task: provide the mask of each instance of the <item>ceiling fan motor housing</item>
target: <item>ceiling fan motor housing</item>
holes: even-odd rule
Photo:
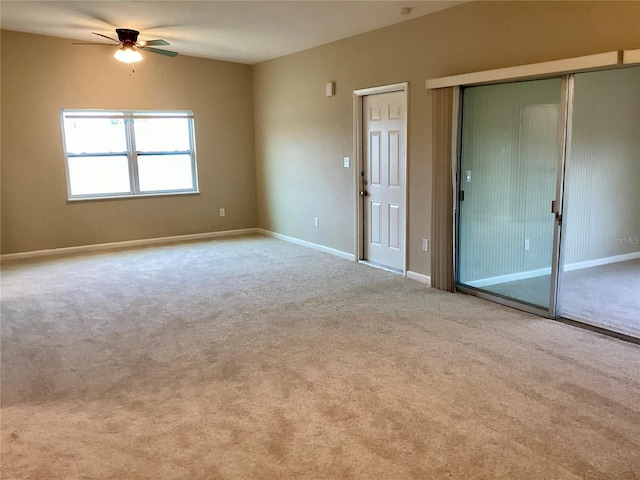
[[[171,45],[166,40],[160,39],[149,40],[138,44],[138,39],[139,31],[131,29],[119,28],[115,30],[118,36],[118,40],[110,36],[95,32],[90,33],[117,43],[105,44],[106,43],[82,42],[73,44],[86,45],[111,46],[119,46],[118,50],[114,55],[118,60],[129,63],[143,59],[137,49],[143,49],[147,52],[152,53],[159,54],[171,57],[176,57],[179,53],[171,51],[157,48],[154,46],[160,46]],[[131,57],[127,59],[118,58],[116,55],[123,56],[119,52],[125,51],[136,52],[136,59],[132,61]]]
[[[136,44],[138,39],[139,31],[135,30],[118,28],[120,29],[116,29],[118,36],[119,41],[125,44],[132,44],[132,45]]]

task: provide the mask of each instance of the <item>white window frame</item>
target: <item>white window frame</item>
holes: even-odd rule
[[[193,194],[199,194],[198,183],[194,119],[193,112],[188,110],[106,110],[84,109],[62,109],[60,114],[63,146],[64,151],[68,201],[142,197]],[[130,191],[126,192],[87,194],[72,194],[70,177],[69,158],[91,157],[124,156],[128,158]],[[71,153],[67,152],[64,124],[65,118],[112,118],[124,120],[127,150],[126,152],[111,152]],[[192,188],[188,189],[177,189],[144,191],[140,189],[138,166],[138,156],[151,155],[189,155],[191,160]],[[183,151],[140,151],[136,150],[134,123],[134,119],[149,119],[176,118],[188,120],[190,149]]]

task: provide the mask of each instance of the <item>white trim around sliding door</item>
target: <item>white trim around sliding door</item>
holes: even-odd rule
[[[640,54],[640,50],[630,50],[623,53],[615,51],[579,57],[497,69],[426,80],[426,89],[433,89],[464,85],[468,86],[509,81],[532,79],[538,79],[548,76],[560,76],[564,74],[588,71],[620,65],[622,57],[629,52],[627,56],[631,59]]]
[[[635,49],[637,50],[625,50],[622,54],[622,63],[626,65],[639,64],[640,64],[640,49]]]

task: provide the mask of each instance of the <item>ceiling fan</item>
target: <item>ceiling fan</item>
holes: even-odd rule
[[[120,46],[114,54],[114,58],[125,63],[134,63],[142,60],[142,56],[138,50],[142,50],[171,57],[178,56],[177,52],[155,48],[154,47],[160,45],[170,45],[166,40],[160,39],[151,40],[144,42],[138,42],[139,31],[130,29],[119,28],[115,30],[119,38],[117,39],[103,34],[92,32],[91,33],[98,36],[103,37],[116,43],[109,44],[94,42],[72,42],[76,45]]]

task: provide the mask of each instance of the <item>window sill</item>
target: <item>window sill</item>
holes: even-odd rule
[[[117,195],[113,195],[78,197],[72,197],[67,199],[67,203],[72,203],[92,201],[96,201],[134,199],[148,198],[167,197],[177,196],[196,195],[200,194],[199,189],[198,191],[176,192],[149,193],[132,195],[133,194]]]

